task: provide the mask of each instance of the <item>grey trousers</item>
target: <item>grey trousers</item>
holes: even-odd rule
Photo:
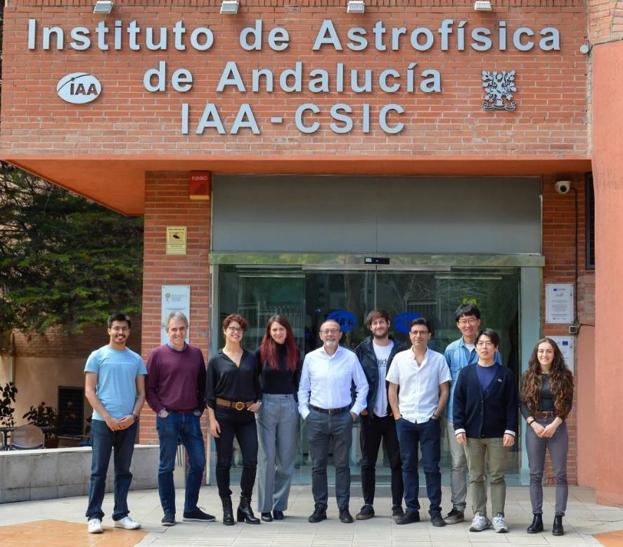
[[[464,512],[466,507],[467,487],[467,462],[465,448],[457,443],[452,421],[446,422],[446,426],[449,446],[451,454],[451,499],[453,507],[458,510]]]
[[[568,495],[567,471],[568,433],[566,423],[563,421],[552,438],[539,438],[529,425],[526,434],[526,444],[530,473],[530,496],[533,513],[542,513],[543,497],[543,488],[542,484],[545,462],[546,449],[549,449],[554,473],[555,487],[555,514],[564,516],[566,510]],[[547,426],[552,420],[543,421],[538,419],[539,424]]]
[[[492,516],[504,512],[506,492],[505,473],[505,465],[507,450],[503,445],[503,438],[468,438],[466,453],[468,465],[472,500],[473,514],[480,513],[486,517],[487,513],[486,507],[487,499],[485,477],[488,473],[491,495]]]
[[[312,461],[312,491],[315,504],[326,507],[328,502],[328,493],[327,470],[330,449],[331,445],[335,469],[335,487],[338,509],[348,509],[350,496],[350,472],[349,457],[352,440],[352,434],[353,420],[350,412],[346,411],[333,415],[326,414],[312,409],[306,420],[308,431],[309,448]]]
[[[297,436],[299,416],[294,395],[288,394],[263,394],[261,408],[257,415],[258,443],[259,441],[257,492],[258,498],[258,512],[284,511],[287,509],[292,476],[294,472],[297,443]]]

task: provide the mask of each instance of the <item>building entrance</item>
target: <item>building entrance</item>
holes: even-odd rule
[[[353,350],[368,334],[365,325],[365,316],[372,308],[384,308],[392,319],[392,332],[399,343],[408,343],[408,330],[412,319],[423,316],[431,320],[435,330],[430,346],[440,352],[459,335],[455,324],[454,311],[462,303],[475,303],[482,311],[482,326],[495,329],[501,336],[500,350],[505,365],[512,369],[518,379],[520,375],[520,307],[521,267],[453,267],[399,268],[388,265],[369,266],[297,265],[222,264],[215,267],[214,279],[216,308],[213,317],[212,341],[222,344],[222,335],[218,326],[225,315],[235,312],[242,314],[249,322],[244,344],[250,351],[257,348],[264,333],[267,319],[276,312],[286,316],[291,323],[300,349],[304,354],[320,346],[318,331],[320,325],[328,316],[341,322],[344,333],[342,344]],[[300,425],[296,482],[308,483],[310,475],[309,454],[305,424]],[[353,480],[359,481],[359,427],[357,423],[353,431],[351,462]],[[377,479],[380,484],[389,484],[390,472],[384,454],[380,451],[377,466]],[[508,471],[512,474],[519,473],[521,448],[519,442],[511,454]],[[442,447],[442,469],[445,479],[450,469],[450,458],[445,438]]]

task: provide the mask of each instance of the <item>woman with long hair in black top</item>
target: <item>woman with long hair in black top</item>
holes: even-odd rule
[[[574,385],[572,372],[566,367],[561,351],[555,341],[550,338],[543,338],[537,342],[529,360],[528,369],[524,375],[521,394],[522,412],[527,424],[526,441],[530,472],[530,495],[533,514],[532,524],[527,529],[527,533],[537,533],[543,531],[542,514],[543,492],[542,483],[546,449],[550,452],[556,485],[555,504],[555,516],[552,531],[553,535],[564,535],[562,520],[566,510],[568,494],[567,477],[568,434],[565,420],[572,409]]]
[[[258,494],[258,507],[263,521],[282,520],[288,505],[288,499],[296,454],[299,417],[296,399],[300,374],[300,355],[290,323],[282,315],[274,315],[268,319],[266,331],[257,354],[261,369],[260,380],[262,391],[262,406],[257,416],[259,447]]]
[[[261,523],[254,515],[251,506],[251,497],[256,474],[258,445],[255,414],[261,407],[261,394],[258,374],[259,368],[256,356],[243,348],[242,341],[248,323],[240,314],[229,314],[222,323],[225,342],[223,349],[215,356],[210,359],[207,367],[206,400],[208,411],[210,433],[215,438],[217,455],[216,472],[217,485],[223,506],[223,525],[235,525],[232,508],[230,484],[230,470],[232,462],[234,436],[238,441],[242,454],[243,466],[240,485],[241,489],[240,503],[237,512],[237,520],[252,524]]]

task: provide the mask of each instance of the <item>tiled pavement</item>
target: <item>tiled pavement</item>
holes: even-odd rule
[[[144,525],[141,531],[114,530],[109,516],[104,521],[105,533],[98,536],[88,535],[83,514],[87,503],[84,497],[6,504],[0,505],[0,543],[2,547],[22,546],[33,547],[125,546],[138,545],[142,547],[244,546],[377,547],[389,546],[403,547],[407,545],[444,547],[477,545],[498,546],[573,546],[592,545],[623,546],[623,509],[596,505],[592,490],[576,487],[570,488],[569,508],[564,521],[566,534],[560,538],[551,535],[553,489],[547,487],[544,511],[546,532],[529,536],[524,532],[531,519],[528,489],[524,487],[509,487],[507,495],[506,514],[510,529],[509,534],[497,534],[490,530],[475,534],[468,531],[468,523],[433,529],[428,521],[398,527],[389,516],[390,500],[386,497],[379,497],[375,503],[377,518],[345,525],[339,522],[334,502],[330,503],[327,521],[312,525],[306,521],[314,506],[309,487],[297,486],[292,489],[287,518],[280,522],[266,523],[256,526],[241,524],[227,528],[220,523],[220,505],[215,487],[203,487],[199,505],[219,519],[215,524],[182,523],[170,528],[160,527],[161,510],[156,490],[130,492],[129,503],[133,517]],[[354,515],[362,503],[357,494],[351,501],[351,511]],[[112,502],[111,496],[107,494],[103,510],[110,515]],[[178,508],[183,506],[183,490],[177,490]],[[444,499],[449,499],[449,492],[444,487]]]

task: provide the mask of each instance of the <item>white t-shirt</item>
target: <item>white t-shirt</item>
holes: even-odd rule
[[[378,368],[378,382],[376,399],[373,411],[376,416],[381,417],[387,416],[387,411],[388,403],[386,385],[387,364],[394,345],[394,342],[390,340],[387,346],[377,345],[373,340],[373,347],[377,362]]]
[[[428,348],[423,361],[419,367],[411,348],[396,354],[386,379],[391,383],[399,385],[399,408],[402,418],[414,423],[422,423],[428,421],[436,411],[439,403],[439,385],[451,381],[451,375],[445,359],[443,355]]]

